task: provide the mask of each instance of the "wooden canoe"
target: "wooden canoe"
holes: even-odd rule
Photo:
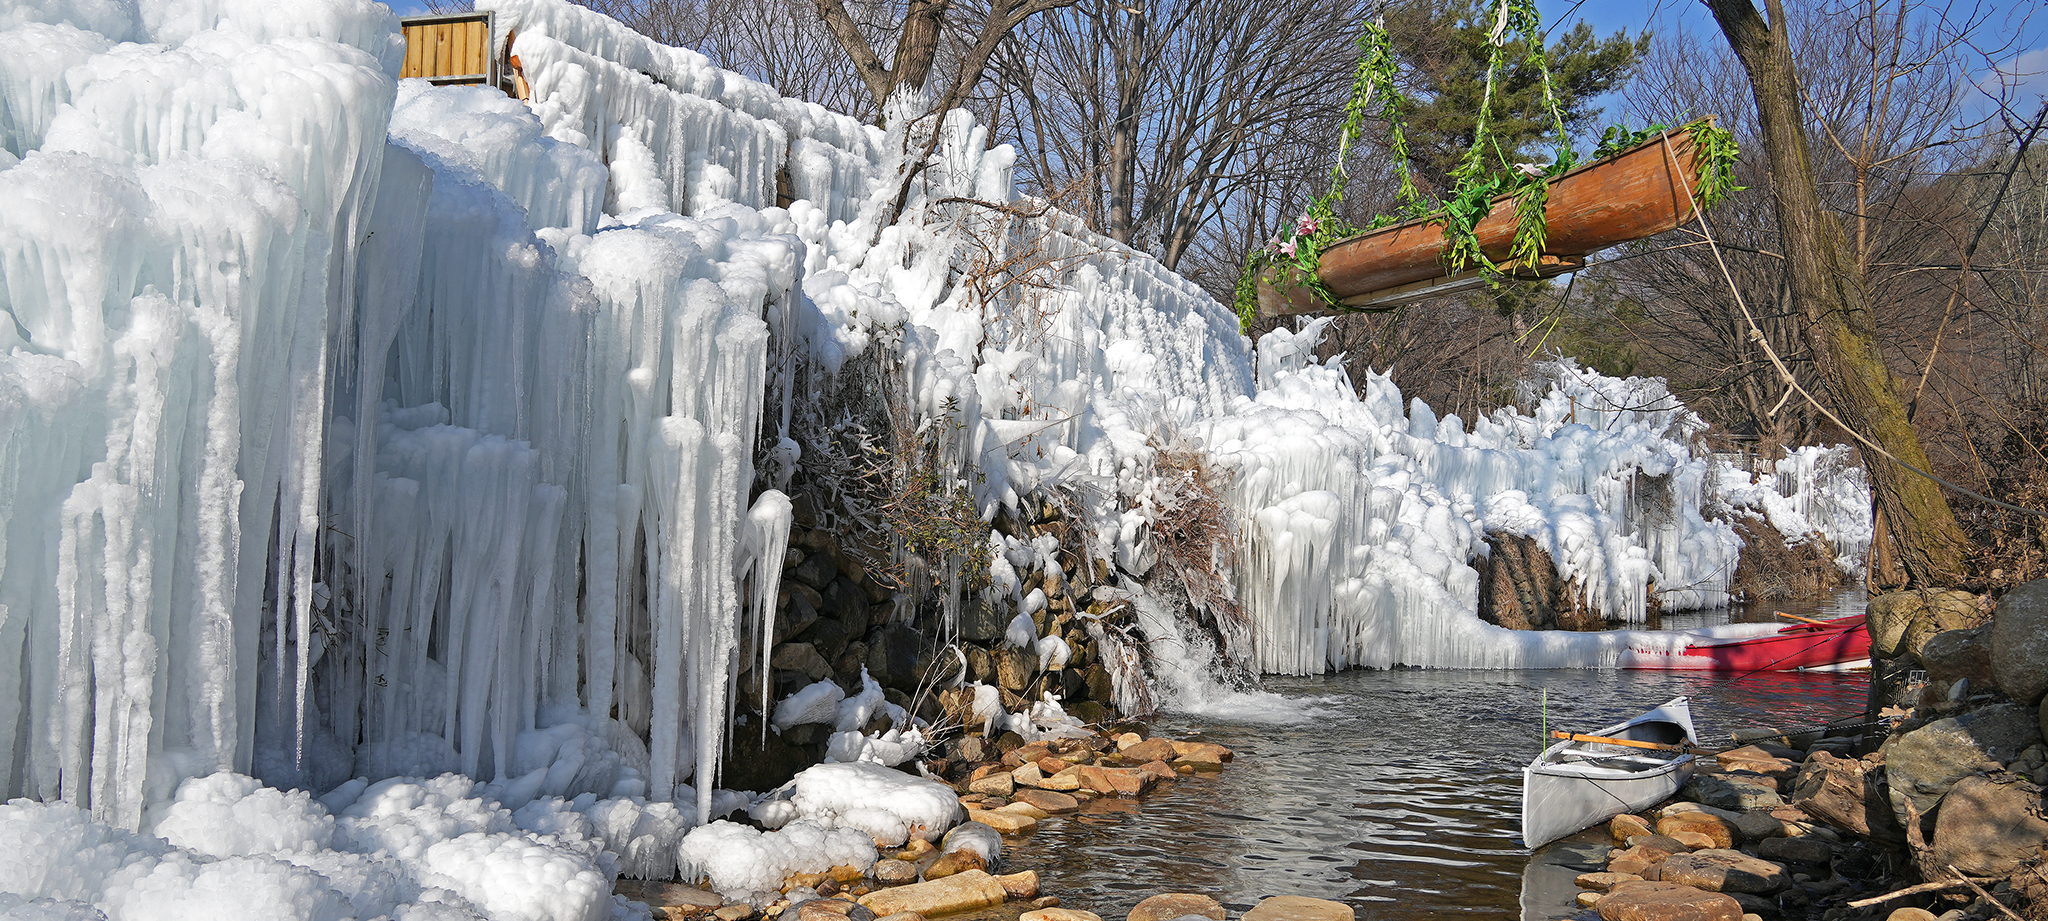
[[[1506,196],[1496,199],[1490,212],[1474,230],[1486,256],[1516,278],[1548,277],[1582,268],[1586,256],[1601,249],[1675,229],[1694,215],[1686,187],[1697,185],[1698,148],[1689,130],[1669,130],[1670,154],[1661,135],[1616,155],[1581,166],[1552,180],[1545,210],[1548,229],[1544,256],[1537,266],[1505,265],[1515,226],[1514,201]],[[1318,276],[1337,298],[1337,307],[1321,301],[1309,287],[1290,280],[1291,266],[1277,265],[1259,280],[1258,293],[1260,315],[1276,316],[1349,309],[1384,308],[1485,283],[1476,266],[1451,274],[1444,264],[1444,224],[1424,217],[1334,242],[1319,255]]]

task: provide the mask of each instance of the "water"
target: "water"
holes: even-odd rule
[[[1542,727],[1596,729],[1680,695],[1690,695],[1702,743],[1724,743],[1734,729],[1816,725],[1861,711],[1868,681],[1864,674],[1756,674],[1731,682],[1711,675],[1567,670],[1518,671],[1355,671],[1327,677],[1267,680],[1264,691],[1201,717],[1170,717],[1154,726],[1167,737],[1204,739],[1232,747],[1241,756],[1221,774],[1184,779],[1135,803],[1100,799],[1083,815],[1045,819],[1028,842],[1011,849],[1005,871],[1037,870],[1046,893],[1115,921],[1147,895],[1177,890],[1209,894],[1237,913],[1269,895],[1297,894],[1348,902],[1362,919],[1563,917],[1574,914],[1572,876],[1596,867],[1606,848],[1596,829],[1531,854],[1519,841],[1520,770],[1542,746]]]

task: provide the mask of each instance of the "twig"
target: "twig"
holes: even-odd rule
[[[2027,921],[1998,900],[1990,893],[1979,885],[1977,881],[1972,880],[1963,874],[1952,865],[1949,865],[1947,869],[1979,895],[1996,907],[2013,921]]]
[[[1958,888],[1962,888],[1970,880],[1945,880],[1922,883],[1880,895],[1847,903],[1848,907],[1855,908],[1867,907],[1912,895]]]

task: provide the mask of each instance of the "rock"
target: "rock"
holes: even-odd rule
[[[997,881],[1011,899],[1031,899],[1038,895],[1040,888],[1040,881],[1036,872],[1027,870],[1016,873],[996,876]]]
[[[1633,814],[1623,813],[1610,820],[1608,824],[1609,835],[1616,844],[1625,844],[1630,838],[1654,833],[1654,829],[1648,820]]]
[[[2024,862],[2036,856],[2048,841],[2048,821],[2044,821],[2041,788],[2030,782],[2005,775],[1999,779],[1974,775],[1959,780],[1941,801],[1936,817],[1932,846],[1937,865],[1952,865],[1967,875],[2001,877],[2011,874]]]
[[[1702,774],[1694,776],[1682,794],[1693,798],[1700,803],[1736,812],[1767,809],[1785,804],[1774,781],[1760,776],[1737,773],[1715,775]]]
[[[985,823],[1002,834],[1009,835],[1025,834],[1036,829],[1038,823],[1035,818],[1010,812],[974,810],[970,809],[968,815],[969,820]]]
[[[1610,861],[1607,868],[1609,872],[1633,875],[1641,877],[1645,875],[1644,871],[1674,854],[1686,852],[1686,848],[1671,839],[1654,836],[1640,836],[1630,841],[1650,841],[1654,843],[1634,844]]]
[[[1160,780],[1173,779],[1178,776],[1174,768],[1165,762],[1155,760],[1139,765],[1135,770],[1151,775]]]
[[[875,915],[871,910],[854,902],[838,898],[805,901],[799,905],[796,914],[797,921],[874,921]]]
[[[822,590],[838,575],[838,569],[835,562],[829,554],[814,552],[808,555],[793,569],[786,574],[798,582],[815,589]]]
[[[1011,774],[999,771],[969,782],[969,792],[1000,796],[1010,796],[1015,787],[1015,781]]]
[[[1999,687],[2012,699],[2027,706],[2038,705],[2048,694],[2048,581],[2035,581],[2016,587],[1999,601],[1990,632],[1992,673]]]
[[[1783,837],[1786,833],[1785,824],[1769,812],[1747,812],[1739,815],[1730,823],[1734,826],[1737,836],[1744,842],[1755,842],[1775,837]]]
[[[1754,850],[1757,856],[1768,860],[1820,866],[1830,864],[1833,859],[1833,849],[1827,842],[1814,837],[1782,837],[1766,839],[1755,845]]]
[[[1083,910],[1055,907],[1023,912],[1017,921],[1102,921],[1101,917],[1094,913]]]
[[[1171,761],[1176,755],[1173,744],[1169,739],[1154,738],[1120,748],[1120,754],[1130,762],[1139,763],[1154,761]]]
[[[801,672],[812,681],[824,680],[832,675],[831,665],[811,643],[783,643],[774,647],[771,656],[771,667],[775,669]]]
[[[1049,813],[1027,802],[1013,802],[991,811],[1017,814],[1029,817],[1035,820],[1040,820],[1050,817]]]
[[[1016,768],[1010,772],[1014,785],[1020,787],[1036,787],[1044,780],[1044,774],[1035,762],[1027,762]]]
[[[645,904],[652,908],[665,910],[670,917],[707,913],[722,907],[725,901],[717,894],[687,884],[620,878],[614,888],[614,893]]]
[[[868,639],[869,647],[865,660],[866,668],[875,681],[885,687],[914,693],[923,674],[919,666],[919,656],[924,640],[919,632],[903,624],[889,624],[877,629]]]
[[[1733,810],[1691,801],[1678,800],[1669,803],[1660,808],[1656,814],[1658,818],[1677,813],[1705,813],[1732,822],[1743,813],[1739,810]]]
[[[1077,772],[1084,788],[1103,794],[1130,797],[1138,796],[1150,789],[1157,779],[1153,774],[1126,768],[1109,768],[1093,765],[1078,767]]]
[[[999,687],[1016,692],[1022,692],[1030,683],[1036,672],[1037,660],[1035,655],[1007,645],[992,651],[995,664],[995,676]]]
[[[1165,893],[1146,898],[1140,902],[1128,913],[1126,921],[1165,921],[1192,916],[1224,921],[1226,914],[1224,907],[1214,899],[1205,895],[1189,893]]]
[[[1229,748],[1212,743],[1176,741],[1172,743],[1175,753],[1175,760],[1195,764],[1221,764],[1230,762],[1234,757],[1234,752]]]
[[[1670,883],[1651,881],[1634,881],[1617,885],[1594,904],[1602,921],[1741,921],[1743,913],[1738,902],[1730,896]]]
[[[1576,894],[1574,899],[1577,904],[1585,908],[1593,908],[1604,895],[1604,893],[1591,891],[1581,891]]]
[[[1731,850],[1704,850],[1686,854],[1675,854],[1664,860],[1658,867],[1657,879],[1665,882],[1678,883],[1713,892],[1743,892],[1765,894],[1778,892],[1790,886],[1791,879],[1782,866]]]
[[[1715,757],[1718,764],[1729,770],[1744,770],[1776,778],[1781,776],[1787,779],[1797,773],[1798,767],[1791,759],[1775,754],[1755,744],[1717,753]]]
[[[1694,831],[1678,830],[1667,835],[1692,850],[1713,849],[1719,846],[1715,840],[1706,835]]]
[[[1578,875],[1574,881],[1579,888],[1605,892],[1620,883],[1638,880],[1642,878],[1633,874],[1609,872],[1594,872]]]
[[[927,916],[979,909],[1001,904],[1008,898],[1005,889],[989,874],[981,870],[969,870],[946,878],[875,891],[860,898],[859,903],[880,917],[909,910]]]
[[[1263,899],[1242,915],[1239,921],[1354,921],[1355,913],[1349,906],[1334,901],[1298,896],[1282,895]]]
[[[1962,679],[1968,679],[1973,689],[1996,690],[1997,684],[1991,668],[1990,624],[1968,629],[1944,631],[1929,638],[1921,648],[1920,659],[1930,682],[1952,683]]]
[[[1809,755],[1793,785],[1791,799],[1806,814],[1818,820],[1860,836],[1867,836],[1893,827],[1891,807],[1869,762],[1839,758],[1824,752],[1817,751]]]
[[[945,852],[925,868],[923,875],[926,880],[941,879],[971,870],[988,870],[987,863],[980,854],[964,850]]]
[[[1909,906],[1896,909],[1886,916],[1886,921],[1937,921],[1937,916],[1927,909]]]
[[[742,921],[755,916],[755,909],[750,905],[742,904],[724,906],[715,910],[710,914],[721,921]]]
[[[1655,829],[1657,834],[1669,836],[1688,844],[1680,834],[1690,834],[1699,836],[1706,842],[1705,847],[1726,849],[1733,847],[1738,836],[1732,823],[1713,814],[1680,812],[1668,814],[1659,818]]]
[[[869,874],[879,882],[891,885],[898,885],[915,881],[918,877],[918,869],[914,863],[898,859],[886,858],[877,861],[870,869]]]
[[[1035,786],[1041,790],[1070,792],[1080,790],[1082,786],[1080,775],[1077,768],[1069,767],[1052,775],[1042,777]]]
[[[878,917],[875,921],[925,921],[924,916],[914,911],[902,911]]]
[[[1908,800],[1923,818],[1932,813],[1937,803],[1958,780],[1975,773],[1985,761],[2006,763],[2040,740],[2039,714],[2011,704],[1998,704],[1946,719],[1939,720],[1888,740],[1880,751],[1884,761],[1892,809],[1903,826],[1908,817]]]
[[[1879,594],[1870,599],[1866,612],[1871,640],[1871,652],[1874,657],[1889,659],[1915,653],[1929,637],[1944,631],[1979,626],[1985,619],[1976,596],[1966,592],[1950,590],[1922,590]]]
[[[971,593],[971,600],[962,606],[960,613],[960,638],[973,643],[989,643],[1002,639],[1008,624],[1001,608],[988,602],[981,593]]]
[[[1017,790],[1015,794],[1016,801],[1027,803],[1051,815],[1069,814],[1079,810],[1079,803],[1075,798],[1064,793],[1048,790],[1026,788]]]
[[[1044,896],[1031,900],[1029,907],[1033,909],[1039,909],[1057,907],[1062,904],[1062,900],[1056,896]]]

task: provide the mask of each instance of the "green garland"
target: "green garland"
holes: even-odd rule
[[[1334,306],[1336,298],[1319,276],[1319,255],[1329,245],[1357,234],[1421,217],[1444,223],[1446,269],[1454,273],[1474,264],[1496,279],[1506,273],[1482,251],[1476,236],[1477,225],[1491,212],[1495,199],[1509,195],[1515,202],[1515,231],[1505,264],[1534,265],[1542,256],[1547,235],[1546,205],[1550,181],[1578,165],[1554,90],[1540,31],[1540,15],[1532,0],[1505,0],[1505,21],[1489,55],[1484,91],[1471,144],[1452,173],[1453,187],[1445,201],[1426,200],[1415,187],[1408,163],[1409,146],[1403,130],[1405,101],[1394,85],[1397,68],[1389,33],[1378,19],[1365,24],[1357,43],[1360,51],[1329,189],[1311,203],[1290,232],[1251,252],[1234,290],[1234,307],[1245,329],[1255,320],[1260,283],[1286,294],[1304,288],[1314,297]],[[1523,61],[1541,74],[1544,101],[1557,136],[1556,155],[1551,164],[1510,164],[1490,132],[1494,90],[1510,32],[1520,35],[1527,49]],[[1349,175],[1344,165],[1351,145],[1360,135],[1377,99],[1377,114],[1388,126],[1388,149],[1401,174],[1397,211],[1376,217],[1365,229],[1354,227],[1334,214]],[[1738,152],[1731,133],[1704,120],[1685,127],[1701,151],[1696,192],[1702,207],[1710,207],[1736,190],[1732,172]],[[1619,126],[1608,127],[1592,157],[1597,160],[1612,156],[1669,130],[1660,124],[1635,132]]]

